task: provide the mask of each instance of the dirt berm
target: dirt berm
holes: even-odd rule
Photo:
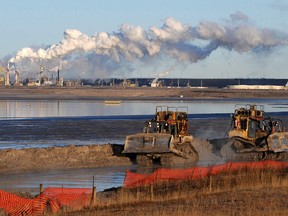
[[[121,154],[123,147],[122,145],[112,144],[104,144],[102,145],[72,146],[62,147],[35,148],[23,149],[9,149],[0,151],[0,173],[12,173],[17,172],[36,171],[52,169],[75,168],[87,168],[108,166],[112,166],[131,165],[132,163],[129,159]]]
[[[122,153],[124,146],[119,144],[106,144],[98,145],[94,145],[76,146],[72,145],[64,147],[33,148],[23,149],[12,149],[0,150],[0,173],[8,173],[27,172],[54,169],[88,168],[129,165],[132,165],[132,161]],[[207,141],[199,139],[194,139],[192,144],[196,149],[199,154],[199,162],[205,163],[213,161],[215,162],[221,159],[212,153],[212,148]]]

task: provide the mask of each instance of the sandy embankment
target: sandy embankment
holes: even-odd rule
[[[17,149],[18,150],[13,149],[1,150],[0,153],[0,173],[15,172],[37,171],[53,169],[86,168],[90,168],[94,167],[130,165],[132,164],[128,157],[121,155],[121,152],[124,146],[118,145],[103,144],[105,145],[74,146],[41,148]]]
[[[114,144],[104,144],[102,145],[73,146],[61,147],[38,148],[18,149],[14,149],[0,150],[0,173],[34,172],[37,171],[62,169],[83,168],[105,167],[114,166],[131,165],[134,163],[122,153],[124,145]],[[199,154],[199,163],[216,163],[222,160],[217,156],[212,153],[212,146],[207,141],[200,139],[195,139],[192,144]]]

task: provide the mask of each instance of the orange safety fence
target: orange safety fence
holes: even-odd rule
[[[61,206],[55,200],[45,196],[41,194],[40,195],[33,199],[32,200],[32,213],[26,215],[42,215],[47,212],[50,213],[54,213],[58,212],[61,208]],[[13,215],[12,213],[11,215]],[[17,215],[16,213],[15,215]]]
[[[12,215],[31,215],[33,212],[33,207],[32,209],[33,204],[33,200],[32,199],[28,199],[22,198],[13,194],[0,190],[0,208],[4,209],[7,214]]]
[[[42,215],[45,213],[56,213],[64,207],[68,207],[69,209],[76,210],[80,209],[86,206],[90,205],[92,194],[92,189],[86,188],[48,188],[45,190],[34,199],[28,199],[20,197],[11,193],[0,190],[0,209],[4,209],[7,215],[15,216],[26,215]]]
[[[34,199],[23,198],[11,193],[0,190],[0,209],[4,209],[7,215],[15,216],[20,215],[42,215],[46,213],[55,213],[63,208],[68,207],[69,209],[76,210],[84,207],[90,205],[93,191],[91,188],[56,188],[48,187]],[[200,179],[208,176],[230,171],[237,171],[243,169],[277,169],[288,168],[288,162],[266,161],[261,161],[257,162],[232,162],[215,166],[201,167],[195,167],[184,169],[170,169],[160,168],[151,174],[149,175],[132,173],[134,172],[127,171],[123,186],[126,187],[132,187],[141,186],[163,181],[190,179]]]
[[[269,161],[245,162],[231,162],[219,165],[204,167],[195,167],[184,169],[168,169],[160,168],[155,171],[150,175],[144,174],[139,174],[128,171],[126,173],[125,180],[124,178],[123,186],[128,188],[133,187],[142,186],[152,184],[158,182],[177,180],[194,179],[200,179],[206,177],[210,175],[216,175],[220,173],[231,171],[238,171],[242,169],[277,169],[288,168],[288,162]]]
[[[90,204],[92,195],[92,189],[88,188],[56,188],[48,187],[43,191],[42,196],[50,198],[52,200],[56,200],[60,207],[61,206],[66,206],[72,209],[80,209],[84,207],[82,206],[87,206]]]

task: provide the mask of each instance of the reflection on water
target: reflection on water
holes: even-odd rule
[[[126,171],[130,168],[124,166],[122,167],[96,168],[90,169],[85,168],[85,169],[59,170],[54,170],[42,172],[32,173],[24,173],[12,174],[0,175],[0,188],[6,190],[11,190],[15,191],[20,190],[24,190],[30,192],[34,194],[39,193],[39,185],[43,184],[44,188],[48,187],[81,188],[93,188],[93,175],[94,177],[94,183],[97,191],[102,191],[108,188],[122,186]]]
[[[236,104],[255,104],[255,103],[264,105],[266,112],[288,111],[288,100],[250,99],[241,99],[243,100],[235,99],[218,99],[216,100],[207,100],[177,101],[173,100],[165,101],[123,101],[117,105],[107,105],[104,101],[96,100],[20,100],[0,100],[0,118],[23,118],[46,117],[56,117],[89,116],[102,116],[125,115],[149,115],[154,114],[156,106],[161,106],[165,105],[173,107],[183,106],[187,106],[190,114],[225,113],[232,113]]]
[[[39,185],[43,184],[44,188],[49,187],[80,188],[93,188],[93,175],[94,177],[94,184],[96,187],[97,192],[102,191],[109,188],[122,186],[125,176],[127,170],[144,174],[150,174],[158,168],[157,166],[153,167],[142,167],[135,165],[131,166],[120,166],[116,167],[94,168],[90,168],[63,170],[54,170],[42,172],[32,173],[24,173],[12,174],[0,175],[0,188],[5,190],[14,191],[26,191],[35,194],[39,193]]]
[[[68,170],[52,170],[34,173],[24,173],[10,174],[0,175],[0,188],[4,190],[11,191],[16,191],[29,192],[35,195],[39,193],[39,185],[43,184],[44,189],[48,187],[81,188],[91,188],[96,185],[96,192],[103,191],[110,188],[117,187],[122,187],[125,177],[127,171],[131,171],[135,173],[144,174],[146,175],[151,174],[162,166],[158,165],[147,167],[136,165],[132,165],[130,166],[102,167],[96,168],[66,169]],[[191,166],[187,167],[182,165],[183,166],[172,167],[178,169],[187,168],[191,168]],[[205,164],[206,167],[212,164]],[[93,175],[94,177],[94,185],[93,182]],[[172,168],[170,167],[164,167],[167,168]]]

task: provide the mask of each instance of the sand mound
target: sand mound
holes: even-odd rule
[[[9,149],[0,151],[0,172],[19,172],[43,170],[49,169],[78,168],[84,168],[110,166],[130,165],[131,163],[129,159],[121,154],[123,147],[122,145],[110,144],[105,144],[103,145],[73,146],[61,147],[38,148],[22,149]]]
[[[72,145],[65,147],[32,148],[26,149],[12,149],[0,150],[0,173],[9,172],[17,172],[36,171],[54,169],[87,168],[93,168],[97,167],[131,165],[132,163],[129,158],[122,154],[124,146],[116,144],[104,144],[102,145],[94,145],[76,146]],[[192,143],[199,155],[199,165],[210,165],[219,163],[223,160],[218,156],[212,152],[212,145],[207,141],[203,139],[199,139],[195,138]]]

